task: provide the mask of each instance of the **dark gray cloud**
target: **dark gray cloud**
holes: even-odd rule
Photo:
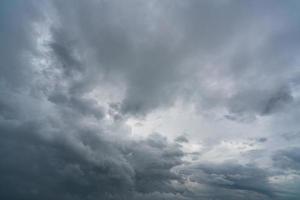
[[[12,127],[8,125],[7,130],[0,130],[6,133],[2,135],[1,142],[1,198],[8,199],[52,199],[56,198],[63,199],[93,199],[100,198],[113,199],[117,199],[132,187],[131,177],[133,172],[129,165],[121,161],[115,149],[111,149],[107,143],[101,142],[99,138],[87,135],[84,137],[92,137],[84,140],[92,140],[102,145],[95,147],[89,146],[88,142],[82,141],[78,142],[74,139],[59,137],[50,141],[44,139],[37,135],[40,128],[29,124],[25,124],[18,127]]]
[[[295,148],[291,148],[278,151],[273,157],[273,160],[276,166],[281,167],[279,168],[298,170],[299,172],[300,166],[300,156],[299,147],[293,147]]]
[[[39,11],[36,7],[39,7],[39,3],[35,4],[31,1],[27,3],[20,1],[16,0],[11,2],[7,1],[3,2],[3,6],[1,6],[1,14],[0,18],[1,28],[1,36],[0,40],[2,45],[0,49],[1,61],[1,80],[5,80],[6,87],[12,87],[16,89],[26,81],[30,81],[30,74],[31,70],[29,61],[26,59],[26,55],[24,55],[24,51],[34,51],[34,36],[31,27],[31,22],[42,20],[43,17]]]
[[[276,88],[276,91],[255,89],[253,90],[242,91],[236,95],[232,97],[232,99],[229,106],[231,111],[234,113],[258,113],[262,115],[270,114],[270,113],[274,112],[279,109],[286,104],[290,103],[293,99],[291,95],[289,90],[285,88]]]
[[[130,198],[135,199],[150,199],[156,197],[159,199],[186,199],[182,194],[185,189],[179,189],[172,185],[172,181],[181,181],[181,177],[171,171],[172,168],[182,163],[181,159],[183,154],[178,147],[167,142],[165,138],[157,134],[150,137],[147,140],[138,142],[124,141],[120,144],[111,142],[106,140],[97,133],[91,130],[87,130],[75,125],[70,129],[65,128],[56,133],[44,124],[49,122],[29,122],[18,125],[18,124],[1,121],[1,154],[2,159],[0,167],[1,184],[0,197],[8,199],[51,199],[55,198],[64,199],[125,199]],[[44,136],[46,134],[54,134],[57,136],[48,138]],[[56,129],[58,124],[53,124]]]
[[[178,136],[175,140],[176,142],[181,143],[188,143],[189,142],[187,138],[183,135]]]
[[[298,2],[264,1],[173,1],[114,1],[98,0],[84,1],[30,0],[25,2],[18,0],[2,2],[0,10],[0,71],[0,199],[60,199],[64,200],[125,199],[149,200],[156,199],[251,199],[297,199],[300,195],[292,185],[300,185],[299,177],[300,167],[299,145],[295,140],[292,147],[273,136],[254,136],[247,142],[239,142],[243,132],[236,137],[237,142],[221,141],[231,131],[229,126],[217,140],[208,145],[182,135],[172,141],[161,133],[156,133],[140,138],[135,138],[128,123],[128,119],[146,117],[153,112],[175,106],[177,102],[196,107],[200,115],[204,112],[226,110],[225,118],[237,123],[254,121],[257,117],[271,120],[269,126],[284,129],[293,128],[295,133],[292,138],[297,138],[299,128],[297,123],[299,102],[299,30]],[[231,155],[220,160],[222,153]],[[190,155],[197,155],[196,159],[190,159]],[[242,159],[232,159],[232,154]],[[270,146],[279,143],[280,148]],[[287,116],[287,121],[279,120]]]
[[[234,160],[229,162],[218,164],[198,164],[192,165],[182,170],[182,173],[188,176],[190,181],[202,184],[206,184],[213,189],[216,188],[216,192],[210,195],[215,198],[222,198],[222,196],[228,196],[227,199],[237,199],[241,198],[238,193],[245,193],[244,195],[252,199],[257,199],[260,195],[260,199],[271,199],[273,196],[273,190],[267,180],[268,176],[268,172],[253,165],[245,165],[233,164]]]
[[[74,70],[80,66],[76,58],[71,57],[71,53],[77,52],[80,56],[84,71],[84,84],[98,84],[96,75],[102,73],[109,80],[119,77],[125,87],[126,92],[120,103],[122,112],[140,115],[146,114],[153,109],[172,104],[176,99],[184,97],[186,92],[200,94],[195,100],[206,106],[225,106],[233,114],[265,115],[280,109],[293,100],[289,87],[289,82],[293,75],[293,63],[296,58],[297,46],[293,45],[294,51],[289,54],[285,53],[285,48],[290,48],[292,41],[286,41],[291,34],[295,37],[299,30],[294,28],[296,24],[285,15],[288,11],[285,7],[281,8],[281,3],[259,2],[249,3],[192,1],[184,3],[178,1],[152,2],[142,4],[132,0],[127,4],[117,1],[110,2],[102,1],[80,2],[72,3],[55,1],[54,6],[61,24],[54,29],[54,41],[50,46],[62,61],[65,70]],[[211,88],[205,82],[218,80],[217,88]],[[230,89],[226,94],[222,87],[223,84],[231,84]],[[273,12],[265,12],[262,6],[270,6]],[[283,72],[283,68],[288,65],[292,68],[289,73]],[[199,91],[194,91],[193,84],[199,84]],[[277,26],[272,20],[278,20],[282,23]],[[210,71],[206,70],[206,65],[213,65]],[[278,27],[280,31],[272,31]],[[63,24],[68,24],[67,29]]]

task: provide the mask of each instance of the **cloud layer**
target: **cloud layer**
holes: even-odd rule
[[[297,1],[195,1],[159,1],[153,0],[142,2],[137,0],[121,1],[92,0],[88,1],[72,0],[61,1],[55,0],[30,1],[13,0],[3,2],[0,9],[0,61],[0,198],[16,200],[27,199],[45,199],[80,200],[109,199],[113,200],[130,199],[142,200],[177,199],[187,200],[202,199],[221,199],[232,200],[243,199],[288,200],[299,199],[300,173],[300,140],[298,120],[300,116],[299,102],[300,92],[299,44],[300,36],[298,9],[300,5]]]

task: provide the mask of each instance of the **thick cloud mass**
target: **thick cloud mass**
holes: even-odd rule
[[[300,114],[300,61],[298,57],[300,51],[299,2],[294,0],[282,1],[240,1],[222,0],[216,1],[178,0],[150,1],[92,0],[41,0],[3,0],[0,10],[0,199],[19,200],[52,199],[71,200],[121,200],[125,199],[142,200],[176,199],[189,200],[236,200],[241,199],[258,200],[295,200],[300,198],[300,127],[298,121]]]

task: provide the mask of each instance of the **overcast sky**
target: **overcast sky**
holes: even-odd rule
[[[104,0],[3,0],[0,6],[0,199],[9,200],[210,200],[300,200],[300,49],[300,0],[290,0]]]

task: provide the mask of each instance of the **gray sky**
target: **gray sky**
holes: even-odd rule
[[[97,199],[112,200],[132,199],[141,200],[177,199],[188,200],[272,200],[296,200],[300,198],[300,128],[298,120],[300,116],[300,29],[299,2],[295,0],[280,1],[272,0],[235,1],[231,0],[204,1],[190,0],[151,0],[147,1],[133,0],[64,0],[3,0],[0,9],[0,199],[20,200],[29,199],[93,200]]]

